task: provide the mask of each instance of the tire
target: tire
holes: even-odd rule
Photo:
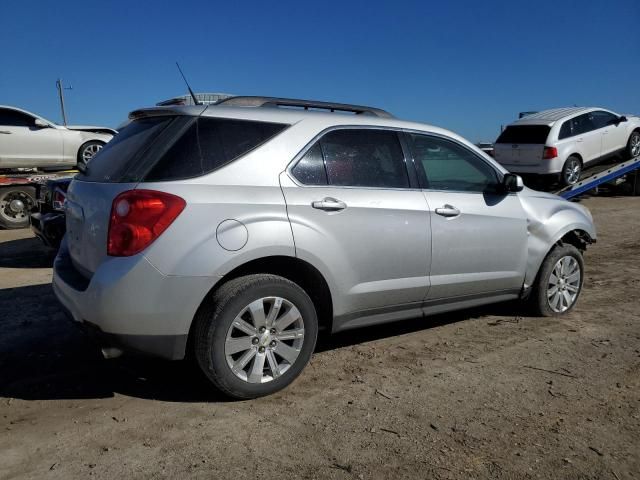
[[[572,155],[565,161],[560,176],[561,183],[565,186],[570,186],[576,184],[580,180],[580,176],[582,172],[582,163],[579,157]]]
[[[634,131],[630,136],[627,144],[626,153],[627,158],[630,159],[640,156],[640,131]]]
[[[254,274],[230,280],[214,292],[203,304],[196,315],[193,341],[194,353],[199,366],[210,381],[225,394],[236,399],[249,399],[271,394],[284,388],[298,377],[310,359],[316,344],[318,329],[317,314],[313,303],[305,291],[296,284],[282,277],[266,274]],[[270,315],[278,298],[283,302],[276,312],[275,322],[270,322]],[[260,310],[266,319],[264,334],[258,327],[261,323]],[[250,306],[258,313],[253,316]],[[297,319],[286,325],[293,317]]]
[[[584,278],[584,264],[581,252],[571,244],[563,244],[554,247],[542,263],[530,299],[533,312],[539,316],[554,317],[564,315],[573,309],[578,300],[582,289]],[[557,292],[559,298],[553,292],[553,279],[558,277],[567,279],[561,283],[566,286],[564,291]],[[562,276],[558,275],[561,261],[566,262]],[[574,278],[575,272],[579,272],[577,280]],[[565,292],[572,299],[569,303]]]
[[[79,148],[77,156],[77,162],[79,166],[81,164],[86,166],[95,155],[102,149],[105,144],[104,142],[95,140],[96,141],[89,141],[85,143]]]
[[[0,227],[7,229],[13,229],[28,228],[30,220],[29,219],[31,211],[36,204],[35,195],[35,188],[27,186],[18,186],[14,187],[4,187],[0,188]]]

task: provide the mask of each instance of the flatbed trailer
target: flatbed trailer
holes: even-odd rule
[[[0,173],[0,228],[10,229],[25,228],[29,226],[29,216],[32,208],[36,206],[41,187],[47,180],[73,177],[77,172],[77,170],[65,170],[67,171],[49,172],[29,171]]]
[[[575,198],[604,184],[609,184],[617,181],[621,183],[629,182],[632,196],[640,194],[640,156],[639,156],[623,162],[600,170],[590,175],[573,185],[554,192],[552,192],[566,199],[570,199]]]

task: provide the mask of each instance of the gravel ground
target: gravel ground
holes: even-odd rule
[[[0,478],[185,478],[242,478],[247,477],[365,479],[372,478],[559,478],[628,479],[640,477],[640,197],[589,198],[583,202],[593,212],[599,232],[599,242],[588,250],[586,285],[576,310],[559,320],[525,317],[517,304],[500,305],[345,333],[322,341],[303,376],[282,393],[254,401],[230,402],[218,396],[189,364],[130,358],[103,361],[89,341],[64,320],[50,288],[52,255],[27,231],[0,231]]]

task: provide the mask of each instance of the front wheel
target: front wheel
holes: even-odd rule
[[[570,186],[576,184],[580,179],[582,171],[582,163],[578,157],[574,156],[570,156],[566,161],[563,167],[561,174],[561,179],[564,186]]]
[[[193,341],[196,358],[200,367],[211,382],[224,393],[234,398],[245,399],[268,395],[284,388],[297,378],[310,359],[316,344],[318,328],[317,316],[313,303],[305,291],[296,284],[282,277],[265,274],[256,274],[238,278],[225,283],[203,305],[197,315]]]
[[[543,316],[560,316],[570,311],[575,305],[582,290],[584,275],[584,263],[580,251],[572,245],[564,244],[553,249],[544,260],[539,272],[531,299],[532,305],[537,314]]]

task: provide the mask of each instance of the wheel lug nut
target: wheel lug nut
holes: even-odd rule
[[[275,335],[277,333],[275,328],[271,328],[270,333],[270,334]]]
[[[270,347],[274,348],[276,345],[276,341],[271,341],[270,343]]]
[[[256,337],[255,336],[252,340],[252,344],[255,345],[257,345],[259,343],[259,339]]]
[[[265,349],[265,347],[259,347],[259,351],[260,353],[264,353]]]
[[[259,331],[260,333],[264,333],[266,330],[266,328],[264,327],[260,327]]]

